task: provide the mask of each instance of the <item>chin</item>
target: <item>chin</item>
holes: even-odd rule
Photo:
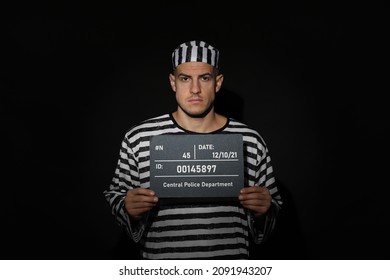
[[[211,110],[213,107],[214,106],[209,106],[209,107],[201,109],[202,108],[195,108],[198,110],[186,110],[182,107],[181,107],[184,112],[189,116],[193,118],[202,118],[206,116]]]
[[[191,117],[194,118],[201,118],[205,117],[208,113],[208,111],[196,112],[191,112],[187,111],[186,114]]]

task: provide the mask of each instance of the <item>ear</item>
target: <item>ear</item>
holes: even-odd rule
[[[174,74],[169,74],[169,79],[171,87],[174,92],[176,92],[175,78]]]
[[[216,78],[216,82],[215,91],[218,92],[219,92],[220,88],[221,89],[224,78],[223,74],[219,74]]]

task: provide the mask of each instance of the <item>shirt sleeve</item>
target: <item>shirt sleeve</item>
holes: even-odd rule
[[[280,207],[278,203],[273,200],[270,208],[266,215],[265,219],[264,224],[258,225],[260,224],[257,224],[252,214],[249,210],[248,212],[248,216],[249,226],[252,236],[253,240],[255,244],[260,244],[266,241],[271,235],[275,226],[276,221]]]
[[[139,177],[136,158],[126,137],[125,137],[122,142],[116,167],[115,172],[110,185],[108,189],[103,192],[111,210],[112,215],[115,217],[117,223],[124,228],[128,234],[135,242],[139,242],[143,234],[147,220],[149,214],[146,214],[138,221],[131,220],[126,210],[124,201],[127,191],[140,186]]]
[[[259,244],[265,242],[269,237],[272,233],[275,227],[276,221],[282,204],[282,200],[277,187],[273,169],[271,162],[271,158],[268,151],[267,147],[264,145],[259,145],[258,159],[259,159],[256,169],[255,180],[254,184],[257,185],[267,187],[272,197],[272,202],[271,206],[266,214],[264,223],[260,225],[256,223],[251,211],[247,211],[247,215],[248,219],[249,227],[251,233],[255,244]]]

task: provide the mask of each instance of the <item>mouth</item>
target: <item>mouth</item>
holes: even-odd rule
[[[199,103],[203,101],[201,98],[192,98],[187,101],[190,103]]]

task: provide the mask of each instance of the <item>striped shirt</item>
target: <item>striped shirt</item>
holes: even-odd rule
[[[159,204],[146,214],[138,221],[131,220],[124,206],[124,199],[128,190],[139,187],[154,189],[150,184],[150,140],[152,136],[167,134],[195,134],[180,127],[175,121],[171,114],[166,114],[143,121],[132,127],[125,135],[121,145],[118,162],[110,186],[104,193],[112,212],[118,224],[124,227],[131,238],[140,245],[140,254],[143,259],[249,259],[249,237],[257,244],[264,242],[272,232],[278,212],[282,204],[281,198],[276,185],[270,158],[266,145],[260,134],[243,123],[231,118],[227,122],[225,126],[212,133],[231,134],[241,134],[243,138],[244,158],[244,178],[245,186],[261,185],[268,188],[273,199],[272,206],[268,212],[264,226],[258,228],[250,212],[238,203],[210,203],[170,205]]]

